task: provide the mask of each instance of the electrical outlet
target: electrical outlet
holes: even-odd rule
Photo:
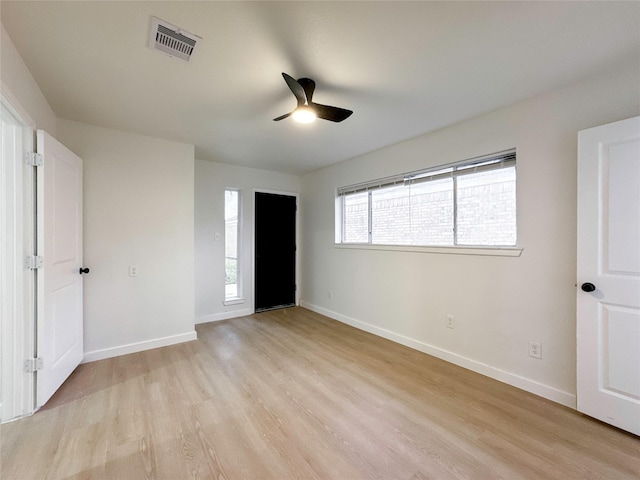
[[[332,300],[333,298],[333,291],[331,290],[329,290],[329,299]]]
[[[129,266],[129,276],[132,277],[137,277],[138,275],[138,268],[135,266]]]
[[[447,315],[446,320],[446,324],[447,328],[454,329],[455,327],[455,317],[452,315]]]
[[[542,357],[541,344],[537,342],[528,341],[528,348],[529,356],[537,359],[541,359]]]

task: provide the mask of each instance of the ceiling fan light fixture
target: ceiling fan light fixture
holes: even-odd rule
[[[317,118],[338,123],[348,118],[353,112],[353,111],[337,107],[315,103],[312,99],[316,84],[312,79],[304,77],[297,80],[282,71],[282,75],[289,88],[297,100],[297,108],[293,111],[280,116],[273,119],[273,121],[280,121],[292,116],[295,121],[301,123],[311,123]]]
[[[315,121],[317,117],[315,111],[311,108],[307,106],[301,106],[294,111],[292,115],[293,120],[299,123],[311,123]]]

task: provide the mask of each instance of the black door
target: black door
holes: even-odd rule
[[[295,275],[296,240],[296,197],[292,196],[255,192],[255,311],[261,311],[291,306],[295,305],[296,280]]]

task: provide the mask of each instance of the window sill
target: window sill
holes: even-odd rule
[[[448,246],[414,246],[392,245],[356,244],[334,244],[335,248],[344,249],[379,250],[388,251],[398,251],[422,253],[448,254],[467,255],[495,256],[514,257],[519,257],[524,249],[520,247],[498,247]]]
[[[245,303],[245,299],[243,298],[233,298],[229,299],[225,299],[223,302],[224,307],[225,306],[229,306],[241,304]]]

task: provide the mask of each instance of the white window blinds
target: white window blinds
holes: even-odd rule
[[[393,176],[339,188],[337,192],[341,233],[338,238],[341,243],[363,243],[382,245],[455,246],[516,246],[515,150],[509,150],[460,162]]]

